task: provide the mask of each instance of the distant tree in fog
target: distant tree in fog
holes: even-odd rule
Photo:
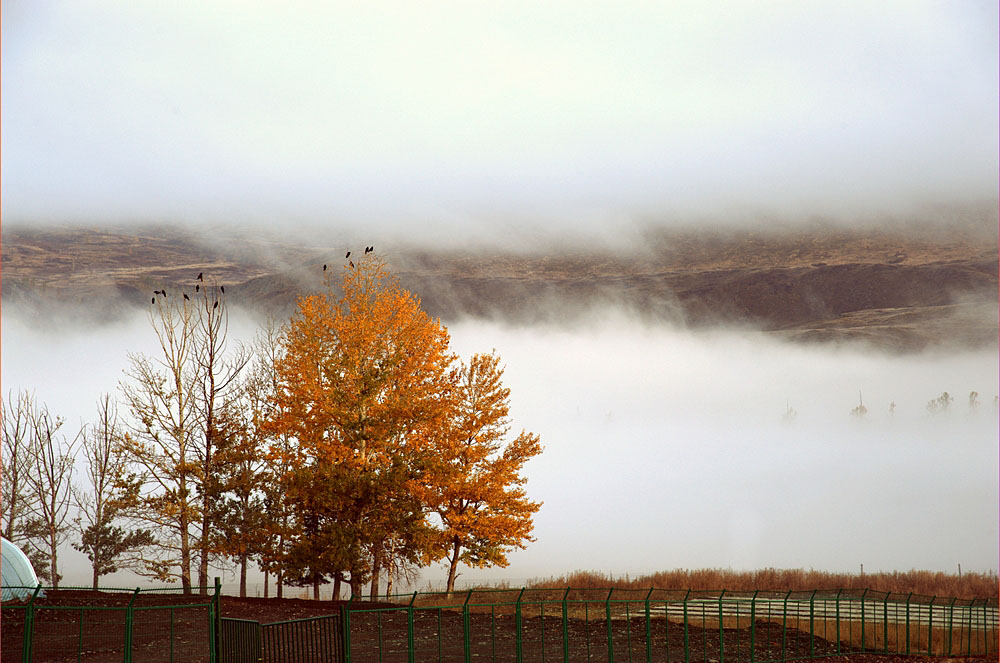
[[[926,408],[930,413],[938,413],[947,411],[951,403],[955,399],[947,392],[943,392],[938,398],[928,401]]]
[[[859,391],[859,405],[851,410],[851,414],[859,419],[864,417],[868,411],[867,407],[863,403],[861,394]]]

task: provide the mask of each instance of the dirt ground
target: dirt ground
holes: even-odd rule
[[[53,591],[37,602],[32,661],[59,663],[63,661],[120,661],[124,645],[124,614],[131,595],[72,590]],[[208,661],[209,612],[203,596],[141,594],[135,601],[134,660],[152,663],[159,661]],[[750,660],[750,632],[748,628],[709,628],[689,625],[686,635],[682,625],[659,618],[651,620],[649,650],[653,662],[684,661],[685,638],[693,661],[717,663],[721,636],[725,660],[737,663]],[[389,605],[352,602],[351,628],[352,661],[356,663],[390,663],[407,661],[408,624],[406,610],[364,612]],[[799,657],[828,654],[827,661],[844,662],[985,661],[987,657],[928,658],[850,653],[837,656],[837,643],[790,629],[784,634],[779,624],[757,621],[754,646],[756,661],[777,660]],[[413,632],[417,661],[464,661],[462,614],[453,610],[423,609],[414,612]],[[266,623],[339,614],[342,602],[295,599],[238,598],[225,596],[221,600],[221,616]],[[516,662],[515,616],[487,611],[470,613],[470,656],[476,660]],[[562,621],[558,615],[524,617],[521,646],[524,662],[562,661],[564,656]],[[608,621],[595,618],[569,618],[567,626],[569,660],[608,662]],[[642,616],[609,622],[614,661],[646,661],[646,623]],[[24,610],[5,605],[0,622],[0,659],[14,661],[21,660]],[[81,606],[99,606],[104,610],[81,610]]]

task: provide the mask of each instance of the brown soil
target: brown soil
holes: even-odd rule
[[[782,233],[647,231],[640,247],[609,249],[534,246],[530,252],[391,248],[384,255],[404,285],[419,296],[426,311],[449,322],[465,317],[495,318],[514,323],[565,322],[611,304],[644,319],[696,326],[723,324],[747,325],[798,341],[860,340],[894,350],[916,350],[933,345],[980,346],[996,343],[998,264],[995,219],[986,224],[956,228],[897,227],[876,232],[819,226]],[[231,303],[282,317],[292,313],[297,296],[322,288],[324,263],[334,276],[344,267],[343,248],[282,237],[215,231],[202,233],[160,228],[118,230],[71,228],[42,230],[4,227],[2,243],[3,298],[47,316],[56,306],[96,320],[149,304],[153,289],[191,290],[200,271],[212,285],[224,285]]]

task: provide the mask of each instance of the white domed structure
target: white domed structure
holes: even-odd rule
[[[0,537],[0,570],[2,590],[2,602],[30,597],[39,582],[31,563],[25,554],[15,545],[5,538]]]

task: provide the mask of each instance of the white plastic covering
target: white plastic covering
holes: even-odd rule
[[[30,597],[38,583],[38,579],[28,558],[18,547],[5,538],[0,537],[0,552],[2,556],[0,563],[0,575],[2,575],[2,601],[16,600]]]

